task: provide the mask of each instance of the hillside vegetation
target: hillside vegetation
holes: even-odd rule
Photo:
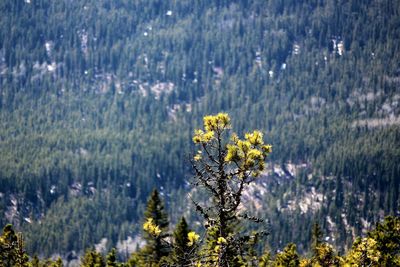
[[[188,182],[193,175],[189,159],[196,151],[191,141],[194,129],[198,128],[204,115],[225,111],[234,119],[232,127],[239,135],[251,128],[260,130],[273,149],[261,178],[243,194],[244,206],[270,221],[268,243],[272,251],[281,250],[288,242],[294,242],[301,253],[310,251],[311,226],[317,221],[327,235],[323,238],[341,251],[350,247],[356,237],[362,235],[386,215],[400,215],[400,4],[394,0],[338,1],[220,0],[216,1],[108,0],[69,1],[29,0],[22,1],[2,0],[0,7],[0,226],[10,223],[24,232],[28,253],[43,256],[79,253],[96,244],[105,244],[106,250],[129,243],[135,249],[141,228],[146,200],[153,188],[158,188],[165,201],[172,224],[176,224],[183,213],[192,224],[200,220],[187,205]]]

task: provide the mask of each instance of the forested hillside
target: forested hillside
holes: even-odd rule
[[[193,224],[197,219],[187,205],[188,182],[193,175],[189,160],[195,151],[191,140],[194,129],[200,125],[204,115],[225,111],[233,118],[233,129],[240,134],[253,128],[264,132],[265,140],[273,146],[266,170],[257,185],[248,188],[243,197],[245,208],[253,210],[270,221],[268,244],[272,250],[283,249],[288,242],[295,242],[300,252],[309,251],[312,224],[318,222],[326,233],[325,240],[342,250],[386,215],[400,215],[400,3],[396,0],[340,1],[220,0],[212,1],[112,0],[59,0],[2,0],[0,7],[0,225],[11,223],[24,232],[29,253],[44,256],[81,251],[96,244],[102,244],[108,249],[136,241],[143,222],[142,214],[149,194],[156,186],[165,200],[171,222],[175,224],[184,212]]]

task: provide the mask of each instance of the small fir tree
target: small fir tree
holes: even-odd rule
[[[40,267],[40,261],[38,257],[36,256],[38,255],[34,255],[32,259],[31,258],[31,263],[30,263],[32,267]]]
[[[187,266],[191,263],[190,262],[187,256],[187,253],[190,252],[191,247],[189,247],[189,242],[188,235],[189,231],[187,223],[184,217],[183,216],[177,225],[175,230],[173,234],[174,238],[174,243],[172,255],[172,259],[173,263],[177,266]]]
[[[165,240],[168,236],[168,226],[169,224],[167,215],[164,210],[164,205],[160,199],[158,191],[154,190],[151,195],[147,203],[147,207],[145,213],[145,221],[143,225],[144,234],[144,238],[147,244],[140,250],[139,254],[140,260],[144,266],[150,266],[154,267],[159,265],[162,259],[170,254],[170,247]]]
[[[400,266],[400,217],[386,216],[383,222],[377,223],[376,228],[368,233],[368,237],[375,240],[377,243],[376,245],[381,254],[380,260],[380,264],[387,266]]]
[[[338,256],[336,252],[330,244],[323,242],[316,246],[313,257],[312,257],[311,261],[313,264],[313,266],[341,266],[342,258]]]
[[[199,235],[194,232],[189,230],[188,225],[184,217],[183,216],[177,225],[175,230],[173,234],[174,238],[173,248],[171,260],[171,266],[192,266],[195,261],[197,253]]]
[[[321,244],[322,240],[322,238],[323,234],[320,226],[318,223],[314,223],[313,225],[311,235],[312,233],[312,243],[311,248],[314,256],[317,252],[317,250],[316,250],[319,244]]]
[[[83,257],[81,261],[81,267],[106,267],[103,256],[99,253],[92,249],[88,249],[90,250],[87,250]]]
[[[17,244],[15,248],[15,266],[18,267],[29,267],[29,257],[26,253],[24,246],[25,248],[25,246],[23,238],[22,233],[18,233],[17,236]]]
[[[0,266],[6,266],[4,267],[12,266],[15,262],[16,255],[15,254],[15,249],[17,245],[17,237],[13,229],[11,224],[7,224],[3,229],[3,232],[0,238]]]
[[[284,250],[276,255],[276,258],[273,266],[278,267],[295,267],[299,266],[300,262],[299,256],[296,250],[296,245],[292,243],[289,243],[284,249]]]
[[[29,265],[29,258],[25,251],[24,246],[24,241],[21,233],[16,234],[11,224],[7,224],[3,229],[3,233],[0,237],[0,266],[9,267],[13,266],[20,267],[24,267]]]
[[[107,267],[117,267],[119,266],[117,262],[116,255],[116,250],[114,247],[108,254],[106,258]]]
[[[59,257],[58,257],[55,263],[54,267],[63,267],[63,262],[61,258]]]
[[[381,265],[380,262],[381,257],[381,253],[378,249],[377,243],[374,239],[370,238],[362,238],[358,237],[354,243],[351,249],[346,256],[345,262],[346,262],[345,266],[389,266],[387,265]],[[397,265],[392,265],[395,266]]]

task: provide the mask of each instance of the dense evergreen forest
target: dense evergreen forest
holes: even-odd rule
[[[59,1],[41,0],[2,0],[0,7],[0,226],[10,223],[24,233],[26,248],[30,255],[74,257],[96,244],[108,251],[117,246],[120,254],[141,244],[140,235],[148,196],[156,187],[165,201],[170,223],[176,225],[184,213],[190,225],[197,225],[200,219],[189,204],[188,193],[195,193],[189,183],[194,174],[189,160],[196,150],[192,142],[193,131],[201,125],[203,116],[223,111],[231,114],[233,130],[239,134],[252,129],[263,131],[265,140],[274,147],[260,179],[242,195],[245,208],[270,221],[266,243],[273,251],[282,250],[290,242],[295,243],[300,253],[311,251],[311,226],[319,222],[325,235],[324,239],[342,252],[349,248],[357,236],[363,235],[387,215],[400,215],[400,3],[396,0],[339,1],[221,0],[210,1],[114,0]]]
[[[206,226],[206,238],[202,237],[191,229],[183,216],[171,234],[168,217],[164,209],[164,204],[157,190],[154,190],[149,198],[144,216],[143,232],[146,245],[140,248],[125,259],[121,261],[115,248],[105,253],[99,252],[97,248],[87,249],[80,259],[73,262],[63,260],[60,256],[46,259],[39,259],[36,255],[30,256],[26,253],[23,233],[16,233],[11,224],[6,225],[0,238],[0,265],[6,267],[61,267],[65,266],[98,267],[173,267],[182,266],[226,267],[230,266],[239,267],[276,267],[291,266],[308,267],[331,266],[400,266],[400,217],[386,216],[384,221],[377,223],[374,229],[367,232],[365,237],[357,237],[351,248],[345,255],[341,255],[327,242],[322,239],[323,235],[319,224],[314,224],[312,230],[311,252],[305,256],[299,255],[295,243],[289,243],[282,251],[272,254],[267,246],[261,254],[256,251],[260,235],[253,232],[246,239],[241,232],[233,232],[225,238],[218,235],[219,221],[216,226]],[[237,239],[238,235],[242,237]]]

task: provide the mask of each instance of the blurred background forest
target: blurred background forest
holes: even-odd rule
[[[323,239],[343,251],[351,244],[355,236],[363,234],[386,215],[400,215],[400,2],[396,0],[306,1],[257,0],[173,1],[151,0],[59,0],[2,0],[0,6],[0,224],[12,223],[25,234],[28,252],[46,256],[79,252],[98,243],[108,250],[116,245],[120,252],[137,245],[146,201],[153,188],[158,187],[174,224],[183,213],[194,226],[197,218],[188,203],[187,194],[192,188],[188,182],[192,176],[189,159],[194,150],[191,139],[194,129],[200,125],[204,115],[227,111],[233,120],[233,128],[238,134],[255,128],[264,132],[266,141],[274,146],[267,169],[256,186],[249,188],[244,196],[245,207],[270,221],[268,245],[273,250],[281,249],[290,241],[303,253],[309,250],[312,224],[318,222],[326,235]]]

